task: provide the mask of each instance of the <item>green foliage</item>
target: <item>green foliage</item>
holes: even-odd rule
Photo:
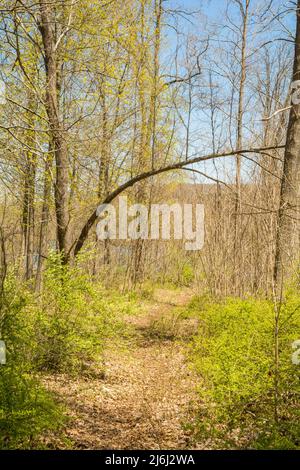
[[[264,300],[246,299],[248,300],[230,299],[218,304],[206,304],[205,309],[199,302],[199,318],[200,326],[191,346],[191,359],[201,378],[198,389],[202,404],[199,414],[198,429],[216,438],[220,438],[230,446],[240,445],[253,447],[292,448],[300,444],[299,411],[299,387],[300,367],[291,363],[292,342],[300,337],[300,311],[296,309],[300,304],[299,296],[289,294],[280,309],[279,334],[279,369],[275,368],[274,353],[274,308],[271,302]],[[278,381],[277,405],[275,410],[275,392],[276,377]],[[196,311],[196,301],[191,308]]]
[[[147,300],[149,301],[153,300],[154,296],[154,288],[153,284],[149,283],[144,283],[138,291],[137,293],[139,298],[143,300]]]
[[[182,284],[185,286],[190,286],[194,280],[194,272],[193,268],[189,263],[185,263],[182,269],[182,273],[181,277],[182,279]]]
[[[85,275],[78,265],[71,267],[63,266],[58,256],[52,255],[49,259],[44,279],[43,290],[38,296],[18,282],[13,275],[8,276],[5,285],[5,293],[2,299],[0,321],[0,339],[4,340],[7,348],[7,364],[0,366],[0,448],[34,448],[42,446],[41,437],[50,430],[59,429],[65,418],[61,408],[55,399],[41,384],[42,372],[62,372],[70,374],[103,374],[103,350],[107,341],[124,332],[123,315],[129,312],[132,303],[114,293],[107,294],[98,283],[94,282]]]
[[[2,299],[1,306],[1,338],[5,341],[7,353],[7,364],[0,366],[0,449],[39,447],[38,439],[42,433],[51,429],[57,429],[63,420],[62,410],[55,402],[50,394],[44,390],[33,370],[33,357],[37,349],[37,345],[34,334],[34,319],[26,310],[32,299],[32,295],[18,287],[13,277],[11,275],[7,280],[5,288],[5,295]]]
[[[0,377],[0,449],[21,448],[35,448],[41,446],[39,439],[43,433],[53,430],[57,430],[64,420],[61,409],[49,393],[44,389],[35,376],[24,372],[22,365],[14,365],[1,366]],[[8,354],[8,361],[12,360]]]
[[[94,362],[101,365],[103,351],[106,342],[122,328],[122,315],[124,311],[124,305],[118,305],[114,296],[110,296],[96,283],[92,282],[90,278],[80,269],[80,265],[69,267],[62,265],[57,255],[51,255],[45,275],[43,294],[34,306],[37,311],[35,328],[39,346],[35,360],[39,369],[61,372],[77,373],[90,370]]]
[[[215,303],[209,294],[200,294],[202,295],[197,295],[195,296],[191,299],[185,312],[186,317],[199,317],[199,314],[204,311],[208,309],[208,307]]]
[[[187,287],[191,286],[195,279],[195,275],[194,268],[189,260],[181,259],[177,251],[174,255],[176,262],[173,266],[170,259],[170,261],[167,274],[163,280],[161,280],[165,286],[169,286],[174,288]]]

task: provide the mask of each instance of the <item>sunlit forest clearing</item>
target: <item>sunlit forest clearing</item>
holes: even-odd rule
[[[183,449],[300,449],[300,299],[299,277],[300,231],[300,0],[1,0],[0,13],[0,449],[78,449]]]

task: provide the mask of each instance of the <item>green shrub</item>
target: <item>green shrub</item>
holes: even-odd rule
[[[138,298],[142,300],[150,301],[154,299],[154,293],[155,289],[153,284],[145,282],[135,291]]]
[[[95,362],[101,364],[104,345],[121,326],[121,318],[117,319],[122,307],[118,307],[113,298],[109,297],[99,285],[93,282],[80,270],[80,266],[68,267],[61,264],[57,256],[53,255],[50,259],[45,274],[43,293],[33,306],[36,311],[36,317],[35,328],[38,345],[35,361],[39,370],[50,370],[59,372],[78,373],[89,369],[89,365]]]
[[[8,365],[6,366],[1,366],[0,377],[0,449],[23,448],[36,448],[41,446],[41,439],[42,435],[50,430],[57,430],[63,423],[64,419],[61,408],[57,404],[50,394],[42,387],[38,380],[33,374],[25,373],[22,366]],[[10,361],[10,357],[8,353],[8,361]]]
[[[199,330],[191,346],[191,359],[201,379],[198,388],[202,404],[198,419],[198,428],[232,446],[237,445],[259,447],[263,446],[273,447],[292,448],[299,445],[300,436],[299,421],[299,382],[300,368],[291,363],[292,342],[300,337],[300,311],[294,310],[300,303],[299,296],[289,295],[282,307],[280,313],[279,344],[279,368],[277,372],[274,362],[274,309],[272,303],[265,300],[250,299],[246,300],[230,299],[218,304],[207,304],[205,310],[199,304]],[[275,410],[275,377],[278,377],[278,398]]]
[[[189,264],[185,263],[182,269],[182,284],[185,286],[190,286],[194,280],[194,272],[193,267]]]
[[[115,337],[126,334],[123,318],[125,314],[132,313],[133,302],[115,292],[104,290],[101,285],[88,277],[81,268],[80,259],[75,266],[64,266],[57,255],[53,254],[49,257],[44,276],[43,291],[37,295],[10,274],[6,279],[4,296],[0,300],[0,339],[5,341],[7,352],[7,365],[0,365],[0,448],[34,448],[42,446],[42,437],[50,430],[58,429],[65,419],[63,411],[55,399],[41,384],[42,372],[62,372],[70,374],[104,374],[103,353],[105,345]]]
[[[32,301],[32,295],[19,287],[12,275],[7,280],[5,286],[5,294],[1,302],[1,339],[5,341],[7,361],[6,365],[0,365],[0,449],[23,448],[39,447],[39,439],[43,433],[51,429],[57,429],[63,421],[62,411],[49,393],[45,391],[34,372],[33,358],[37,350],[37,344],[34,333],[34,317],[28,314],[27,307]]]

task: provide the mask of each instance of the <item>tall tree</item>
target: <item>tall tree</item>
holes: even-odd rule
[[[57,38],[55,33],[56,29],[56,13],[55,4],[50,3],[46,0],[40,0],[40,28],[44,51],[44,56],[46,72],[46,107],[48,116],[52,142],[56,165],[55,198],[57,229],[57,237],[59,249],[66,261],[69,250],[69,220],[68,201],[69,179],[69,169],[67,144],[60,111],[59,98],[59,90],[60,86],[59,82],[60,72],[59,68],[58,49],[63,37]]]
[[[291,110],[289,118],[285,151],[281,188],[277,231],[274,276],[275,284],[277,288],[281,289],[283,280],[289,278],[293,272],[293,268],[299,259],[299,219],[300,197],[300,101],[298,97],[294,100],[292,96]],[[292,83],[299,88],[299,84],[295,83],[300,79],[300,0],[298,0],[296,12],[296,31],[294,59]]]

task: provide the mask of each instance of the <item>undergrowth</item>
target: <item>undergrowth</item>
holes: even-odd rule
[[[50,431],[59,431],[65,421],[64,412],[58,401],[42,384],[41,378],[44,373],[66,373],[70,375],[85,374],[105,374],[103,356],[107,344],[120,335],[126,334],[123,318],[132,308],[133,302],[125,297],[113,292],[108,293],[99,283],[84,274],[79,264],[72,267],[64,266],[54,253],[49,259],[45,273],[43,291],[38,295],[23,284],[11,273],[7,276],[1,301],[0,326],[0,339],[5,341],[7,361],[5,365],[0,365],[0,448],[38,448],[43,445],[43,435]]]
[[[245,300],[230,298],[218,303],[213,303],[210,299],[194,298],[187,310],[187,315],[198,317],[199,327],[189,347],[189,357],[199,376],[198,391],[201,404],[198,414],[192,427],[198,436],[205,437],[214,442],[216,447],[243,448],[275,448],[284,449],[300,448],[300,367],[292,363],[292,342],[300,338],[300,297],[293,293],[289,293],[281,307],[279,327],[279,367],[276,368],[274,357],[274,307],[271,301],[250,298]]]

